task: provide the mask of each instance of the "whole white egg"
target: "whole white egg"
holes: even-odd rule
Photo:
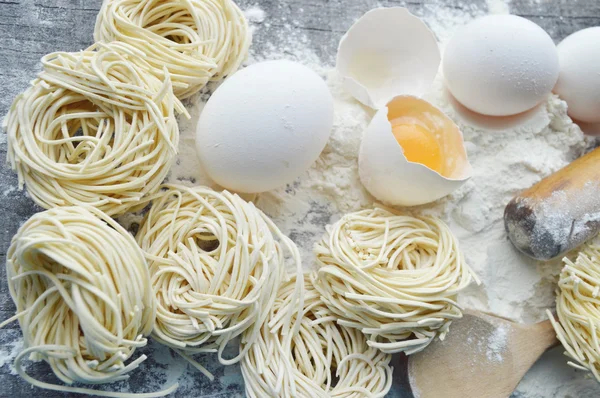
[[[448,89],[457,100],[469,109],[481,114],[493,116],[505,116],[517,114],[529,110],[547,98],[556,83],[559,72],[559,65],[557,49],[552,39],[541,27],[526,19],[512,15],[490,15],[478,19],[461,28],[448,42],[443,58],[443,71]]]
[[[202,165],[210,178],[223,187],[236,192],[255,193],[267,191],[281,186],[292,181],[307,169],[316,160],[328,141],[333,122],[333,99],[327,86],[319,75],[305,66],[289,61],[279,60],[257,63],[237,72],[223,83],[212,95],[202,111],[197,125],[196,140],[197,152]]]
[[[568,113],[571,117],[580,121],[591,123],[600,123],[600,27],[592,27],[575,32],[563,40],[558,46],[558,50],[560,65],[560,75],[554,91],[568,103]]]

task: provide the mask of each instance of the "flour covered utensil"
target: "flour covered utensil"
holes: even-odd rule
[[[508,236],[517,249],[530,257],[541,260],[549,260],[575,248],[596,235],[600,229],[600,164],[600,150],[596,149],[542,180],[532,187],[512,199],[506,207],[504,215],[505,226]]]
[[[521,379],[529,369],[546,350],[558,344],[555,333],[549,320],[534,324],[520,324],[490,315],[477,312],[469,312],[460,320],[453,322],[451,331],[443,341],[435,341],[424,351],[409,357],[408,374],[413,394],[417,398],[506,398],[512,393]]]

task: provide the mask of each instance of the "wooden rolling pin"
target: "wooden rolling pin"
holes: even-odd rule
[[[508,398],[527,371],[546,350],[557,345],[558,341],[550,321],[527,325],[515,323],[489,315],[476,312],[464,313],[463,319],[453,321],[450,331],[444,341],[434,341],[431,345],[421,352],[410,356],[408,360],[408,376],[414,398]]]
[[[506,207],[504,217],[506,231],[511,241],[521,252],[535,259],[548,260],[575,248],[597,234],[600,229],[600,147],[574,161],[564,168],[545,178],[529,189],[513,198]]]

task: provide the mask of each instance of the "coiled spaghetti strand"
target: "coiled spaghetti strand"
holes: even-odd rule
[[[448,330],[452,320],[462,316],[455,297],[476,277],[465,263],[456,240],[447,226],[439,220],[427,217],[421,218],[405,216],[383,208],[375,208],[348,214],[328,229],[327,233],[315,248],[319,270],[315,288],[320,292],[325,303],[337,317],[340,325],[359,329],[368,336],[368,344],[387,353],[404,351],[410,355],[423,349],[437,337],[443,339]]]
[[[556,308],[557,320],[550,311],[547,312],[556,332],[558,339],[566,350],[565,355],[572,359],[568,364],[573,367],[582,370],[591,372],[600,383],[600,250],[600,238],[596,238],[581,248],[574,262],[565,257],[563,270],[560,275],[557,291]]]
[[[147,266],[142,252],[131,235],[104,213],[92,207],[60,207],[34,215],[21,227],[13,239],[7,255],[7,273],[10,294],[17,308],[17,315],[6,322],[18,320],[23,333],[25,349],[16,357],[15,364],[18,373],[34,386],[53,390],[112,397],[126,397],[138,395],[71,387],[71,383],[104,384],[127,379],[130,372],[147,358],[143,355],[128,363],[137,348],[145,346],[154,323],[156,307]],[[20,363],[27,355],[33,360],[45,360],[56,376],[67,385],[63,386],[42,382],[26,374]],[[150,397],[167,395],[178,386],[174,385],[164,391],[142,395]]]
[[[246,58],[251,39],[246,18],[232,0],[191,0],[173,1],[151,0],[105,0],[97,18],[94,35],[95,40],[101,42],[121,41],[133,45],[143,51],[151,73],[163,80],[165,66],[171,76],[176,96],[181,99],[191,96],[211,81],[219,80],[235,72]]]
[[[109,215],[118,215],[139,206],[143,197],[156,191],[167,174],[176,154],[179,133],[174,110],[186,113],[182,105],[173,95],[169,78],[162,82],[146,72],[142,54],[134,48],[122,43],[97,44],[80,53],[53,53],[42,58],[43,70],[29,88],[15,99],[7,117],[8,149],[8,161],[18,174],[20,188],[24,185],[35,202],[45,208],[74,205],[88,205],[96,207]]]
[[[336,315],[326,307],[314,285],[315,275],[309,276],[300,274],[291,278],[279,287],[274,305],[269,314],[268,322],[262,326],[260,336],[242,362],[242,372],[245,382],[247,395],[252,398],[263,397],[385,397],[391,386],[392,369],[389,365],[391,356],[369,346],[364,335],[358,330],[344,327],[336,323]],[[291,316],[290,322],[283,322]],[[302,289],[298,291],[299,281]]]
[[[227,191],[219,192],[203,187],[190,188],[174,185],[164,185],[164,191],[153,197],[153,203],[137,234],[137,241],[145,253],[149,263],[152,284],[158,303],[157,317],[153,335],[159,341],[179,351],[183,355],[216,350],[222,364],[232,364],[241,360],[256,339],[274,299],[274,292],[285,275],[283,244],[291,255],[297,267],[301,267],[298,249],[265,215],[252,204]],[[241,335],[240,353],[229,360],[222,356],[228,342]]]

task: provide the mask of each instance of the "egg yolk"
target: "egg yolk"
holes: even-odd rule
[[[424,127],[416,124],[392,124],[392,131],[397,141],[404,150],[404,155],[408,161],[422,164],[438,173],[442,174],[442,155],[440,146],[434,135]]]

